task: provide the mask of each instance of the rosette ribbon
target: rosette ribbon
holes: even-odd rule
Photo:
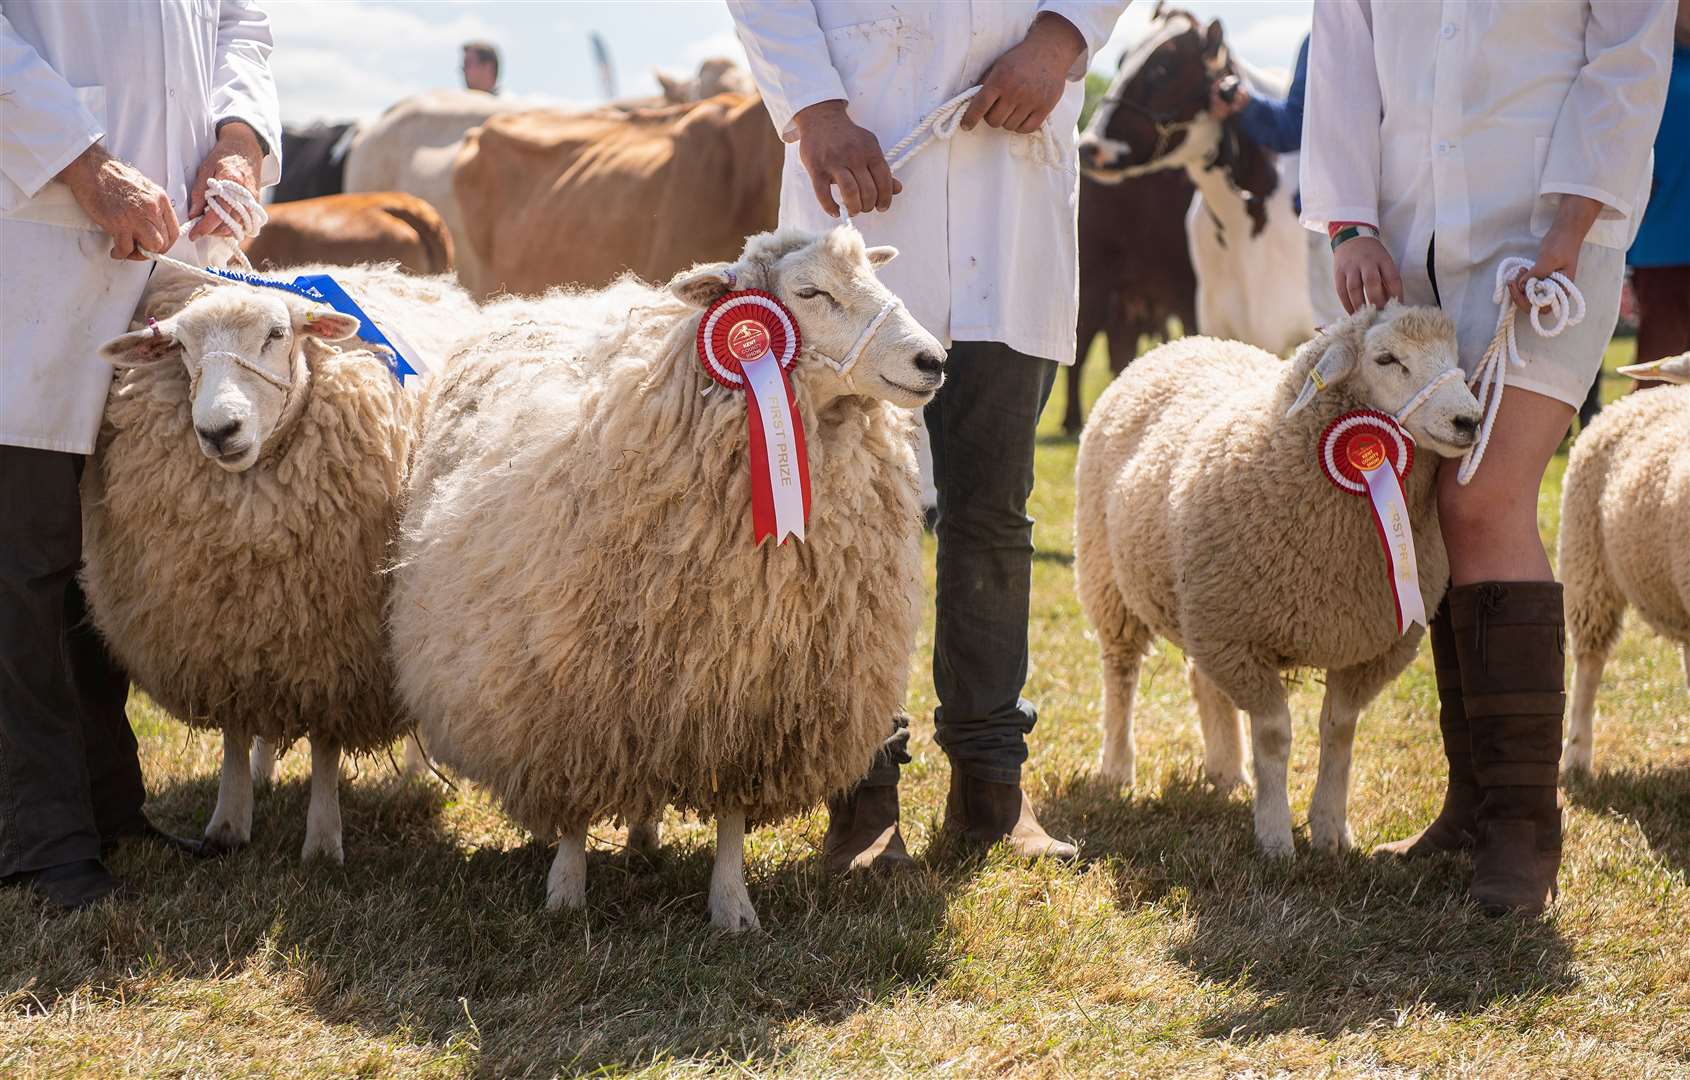
[[[1428,625],[1419,583],[1416,553],[1402,481],[1413,464],[1413,442],[1399,423],[1383,412],[1356,409],[1336,417],[1321,434],[1318,446],[1320,467],[1328,479],[1343,492],[1367,496],[1390,580],[1399,636],[1413,624]]]
[[[802,423],[787,373],[795,363],[801,338],[792,314],[773,296],[760,290],[739,290],[725,294],[708,308],[698,325],[697,352],[704,369],[714,381],[730,390],[746,392],[754,545],[772,536],[778,546],[790,535],[803,542],[812,499]]]

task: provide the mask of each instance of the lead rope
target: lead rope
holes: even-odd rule
[[[1519,353],[1515,329],[1516,309],[1507,287],[1517,274],[1530,268],[1532,261],[1519,257],[1508,257],[1498,267],[1492,300],[1499,304],[1498,323],[1492,339],[1469,382],[1474,389],[1483,416],[1477,442],[1463,459],[1458,474],[1458,482],[1463,486],[1470,482],[1484,456],[1506,384],[1508,367],[1524,368],[1527,361]],[[1586,314],[1585,300],[1577,286],[1561,272],[1554,272],[1548,279],[1528,278],[1523,286],[1530,305],[1530,323],[1540,337],[1552,338],[1581,322]],[[1548,308],[1553,321],[1547,328],[1542,324],[1541,311]]]
[[[209,214],[215,214],[230,231],[237,245],[256,235],[268,220],[267,211],[254,195],[243,185],[235,181],[214,177],[207,179],[206,209],[202,214],[183,223],[181,229],[185,233]],[[140,249],[142,254],[156,263],[219,282],[224,280],[200,268],[162,253]],[[237,246],[233,256],[245,271],[252,272],[254,267]]]

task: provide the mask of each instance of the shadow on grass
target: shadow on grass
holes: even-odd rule
[[[432,785],[392,779],[343,785],[346,866],[299,864],[308,788],[299,780],[259,797],[252,847],[221,861],[197,862],[148,851],[122,854],[116,867],[135,887],[130,899],[70,918],[51,920],[0,895],[0,964],[0,999],[12,1014],[37,1010],[72,992],[143,1000],[160,971],[182,996],[184,980],[222,980],[251,967],[287,977],[289,991],[329,1024],[347,1024],[388,1042],[423,1044],[454,1053],[483,1076],[542,1075],[604,1067],[617,1072],[672,1058],[771,1062],[780,1058],[788,1022],[836,1023],[888,993],[939,981],[950,961],[938,943],[949,898],[973,869],[923,867],[895,879],[841,882],[826,877],[808,845],[753,859],[747,879],[764,931],[730,937],[711,928],[705,907],[713,847],[707,834],[666,842],[656,857],[596,849],[589,857],[587,911],[549,914],[541,905],[552,848],[533,842],[508,850],[460,847],[439,819],[457,796]],[[210,813],[216,782],[204,777],[160,790],[151,809],[160,820],[186,832]]]
[[[1460,1013],[1480,1011],[1493,1000],[1561,990],[1575,983],[1570,948],[1549,920],[1488,919],[1464,899],[1470,866],[1455,857],[1413,865],[1389,864],[1354,853],[1340,856],[1312,852],[1301,834],[1296,859],[1277,863],[1256,854],[1249,796],[1222,797],[1193,776],[1173,778],[1155,797],[1126,797],[1094,779],[1076,777],[1054,788],[1047,805],[1051,831],[1084,838],[1083,857],[1112,864],[1119,903],[1125,908],[1151,902],[1169,903],[1192,921],[1193,931],[1171,954],[1204,980],[1247,988],[1259,1004],[1206,1017],[1201,1032],[1210,1038],[1257,1039],[1288,1031],[1308,1031],[1330,1037],[1392,1019],[1418,1003]]]
[[[1594,776],[1571,779],[1565,789],[1568,802],[1590,812],[1618,814],[1636,823],[1654,852],[1680,875],[1690,875],[1690,767],[1676,767],[1598,771]]]

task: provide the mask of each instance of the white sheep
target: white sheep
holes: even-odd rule
[[[1075,566],[1081,603],[1100,640],[1104,679],[1104,776],[1130,785],[1134,767],[1132,707],[1139,666],[1154,635],[1184,648],[1203,735],[1206,778],[1223,789],[1247,785],[1239,707],[1250,714],[1256,776],[1255,829],[1259,844],[1270,855],[1291,855],[1293,846],[1286,774],[1292,729],[1282,671],[1302,667],[1325,669],[1327,690],[1321,716],[1320,770],[1311,810],[1311,835],[1317,849],[1348,848],[1347,802],[1353,733],[1360,710],[1412,660],[1422,631],[1398,636],[1391,588],[1367,499],[1336,490],[1318,467],[1316,445],[1325,425],[1345,411],[1367,407],[1394,414],[1420,399],[1403,424],[1421,448],[1448,456],[1472,444],[1479,416],[1476,402],[1454,370],[1458,358],[1453,324],[1437,310],[1393,305],[1380,312],[1365,308],[1302,347],[1289,363],[1251,345],[1198,337],[1167,343],[1138,360],[1103,393],[1082,434],[1077,467]],[[1424,603],[1433,612],[1447,588],[1448,568],[1435,508],[1436,457],[1421,453],[1404,481]]]
[[[411,451],[415,398],[390,372],[384,357],[353,341],[359,320],[282,291],[232,283],[215,285],[161,268],[141,305],[140,319],[154,324],[117,337],[100,350],[118,369],[85,485],[84,584],[95,624],[138,686],[189,725],[224,732],[219,800],[205,834],[212,845],[234,849],[251,839],[253,771],[267,777],[274,758],[255,736],[283,749],[300,736],[312,742],[312,785],[303,855],[343,860],[338,792],[340,752],[368,753],[391,743],[406,727],[392,693],[383,632],[385,580],[382,576]],[[415,278],[385,267],[298,267],[300,273],[331,272],[381,326],[401,333],[426,363],[445,356],[444,344],[477,316],[468,295],[447,278]]]
[[[731,931],[758,926],[741,866],[746,825],[797,814],[861,778],[903,698],[918,621],[920,532],[910,410],[927,402],[940,385],[943,350],[873,276],[894,250],[865,248],[853,229],[816,236],[789,231],[752,236],[738,262],[703,265],[680,274],[663,290],[628,281],[599,296],[504,304],[489,321],[509,328],[465,348],[427,399],[394,576],[390,633],[400,692],[434,756],[485,787],[535,836],[562,839],[545,890],[549,908],[584,904],[586,828],[610,816],[648,824],[668,805],[717,818],[717,850],[708,899],[712,922]],[[746,398],[713,385],[694,351],[701,310],[731,289],[766,289],[793,311],[804,342],[790,377],[806,437],[813,501],[806,542],[752,544]]]
[[[1589,772],[1592,768],[1596,697],[1607,656],[1618,638],[1625,609],[1633,606],[1653,629],[1682,647],[1686,681],[1690,686],[1690,384],[1690,353],[1621,370],[1634,375],[1678,384],[1631,394],[1605,408],[1573,444],[1564,479],[1559,548],[1560,571],[1564,582],[1568,636],[1575,662],[1567,738],[1562,759],[1563,773]]]

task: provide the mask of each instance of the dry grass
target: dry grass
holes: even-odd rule
[[[1031,696],[1041,705],[1028,781],[1052,831],[1081,839],[1086,860],[1074,867],[966,859],[931,846],[948,773],[922,721],[904,788],[907,833],[921,868],[900,880],[836,883],[819,874],[820,812],[753,836],[749,874],[765,932],[737,939],[711,932],[704,915],[710,836],[697,822],[669,821],[662,857],[649,863],[604,845],[591,861],[588,912],[554,917],[539,910],[547,855],[477,797],[401,782],[374,764],[346,788],[347,868],[297,865],[306,798],[302,754],[289,756],[279,788],[259,799],[254,848],[222,863],[197,863],[150,851],[123,851],[115,866],[135,887],[128,900],[55,921],[12,889],[0,894],[0,1076],[471,1076],[920,1073],[1042,1075],[1690,1076],[1690,705],[1674,650],[1632,625],[1610,669],[1599,730],[1599,777],[1570,790],[1562,902],[1548,921],[1486,920],[1463,902],[1465,866],[1455,860],[1409,869],[1303,852],[1288,866],[1255,857],[1247,802],[1208,793],[1198,781],[1198,735],[1177,655],[1163,647],[1146,667],[1138,790],[1126,795],[1097,784],[1098,685],[1094,651],[1073,595],[1070,566],[1073,444],[1051,435],[1042,446]],[[1353,826],[1361,846],[1408,832],[1432,812],[1441,789],[1433,685],[1424,660],[1368,710],[1358,739]],[[132,704],[158,821],[184,832],[200,828],[214,803],[216,748],[138,699]],[[1318,686],[1298,689],[1293,800],[1302,813],[1312,786]],[[1555,532],[1559,465],[1542,497],[1544,534]],[[931,688],[918,670],[909,702],[918,717],[931,712]]]

